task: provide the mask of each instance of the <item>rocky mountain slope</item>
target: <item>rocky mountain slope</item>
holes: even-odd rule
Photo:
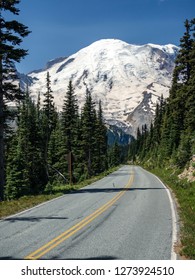
[[[159,46],[159,45],[150,44],[139,46],[135,45],[131,45],[123,41],[111,39],[105,39],[96,42],[67,58],[60,58],[50,61],[44,69],[31,72],[25,80],[24,83],[28,81],[31,94],[35,99],[40,94],[43,99],[43,94],[46,90],[46,74],[48,70],[51,77],[51,87],[53,91],[54,99],[56,105],[59,110],[62,108],[63,101],[69,81],[71,80],[75,89],[79,105],[83,105],[85,98],[86,89],[90,90],[94,101],[97,103],[101,99],[106,122],[111,125],[115,125],[130,134],[135,135],[138,126],[146,123],[150,123],[154,114],[156,103],[161,95],[168,97],[174,66],[174,61],[179,47],[172,45]]]

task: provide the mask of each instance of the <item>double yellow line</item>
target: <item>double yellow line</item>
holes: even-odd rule
[[[99,208],[94,212],[72,227],[47,243],[35,251],[26,256],[25,259],[28,259],[35,260],[40,258],[47,253],[56,247],[70,237],[76,233],[84,227],[90,223],[114,204],[120,197],[124,195],[125,191],[132,185],[134,177],[133,173],[130,177],[128,182],[122,191],[121,191],[115,196],[105,204]]]

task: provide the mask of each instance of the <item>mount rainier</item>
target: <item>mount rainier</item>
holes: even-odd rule
[[[96,42],[72,55],[67,58],[61,58],[55,59],[49,62],[44,69],[35,71],[29,73],[24,82],[28,82],[31,95],[35,100],[40,92],[41,99],[43,99],[43,94],[46,90],[46,74],[48,70],[51,78],[51,87],[53,92],[55,104],[60,112],[62,107],[64,98],[69,81],[72,80],[79,106],[83,105],[85,100],[86,88],[91,92],[94,102],[98,104],[101,99],[105,120],[108,125],[114,125],[121,128],[127,133],[135,136],[137,127],[145,123],[149,125],[154,115],[156,104],[162,94],[166,99],[169,94],[174,66],[174,62],[179,48],[171,44],[162,46],[152,44],[140,45],[132,45],[122,41],[113,39],[104,39]]]

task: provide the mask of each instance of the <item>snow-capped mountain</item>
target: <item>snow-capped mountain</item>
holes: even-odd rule
[[[28,74],[28,83],[30,82],[30,91],[32,96],[35,97],[40,93],[41,97],[46,90],[46,74],[48,70],[51,78],[51,87],[53,92],[55,104],[59,110],[62,108],[64,98],[69,81],[71,80],[75,89],[79,105],[82,106],[85,100],[86,88],[90,90],[94,101],[98,103],[101,98],[106,123],[120,127],[127,132],[135,135],[138,126],[146,123],[149,124],[153,116],[156,104],[160,96],[168,97],[174,65],[174,61],[179,48],[171,44],[162,46],[158,45],[150,44],[140,46],[132,45],[122,41],[113,39],[104,39],[96,42],[72,55],[67,58],[59,58],[48,63],[45,69],[32,72]]]

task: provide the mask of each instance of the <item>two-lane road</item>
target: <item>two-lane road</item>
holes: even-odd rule
[[[173,251],[173,243],[176,237],[176,226],[175,213],[171,201],[169,192],[160,181],[158,178],[139,167],[126,165],[115,172],[97,182],[82,189],[66,195],[19,214],[10,217],[4,220],[0,221],[0,259],[149,259],[174,259],[175,255]]]

